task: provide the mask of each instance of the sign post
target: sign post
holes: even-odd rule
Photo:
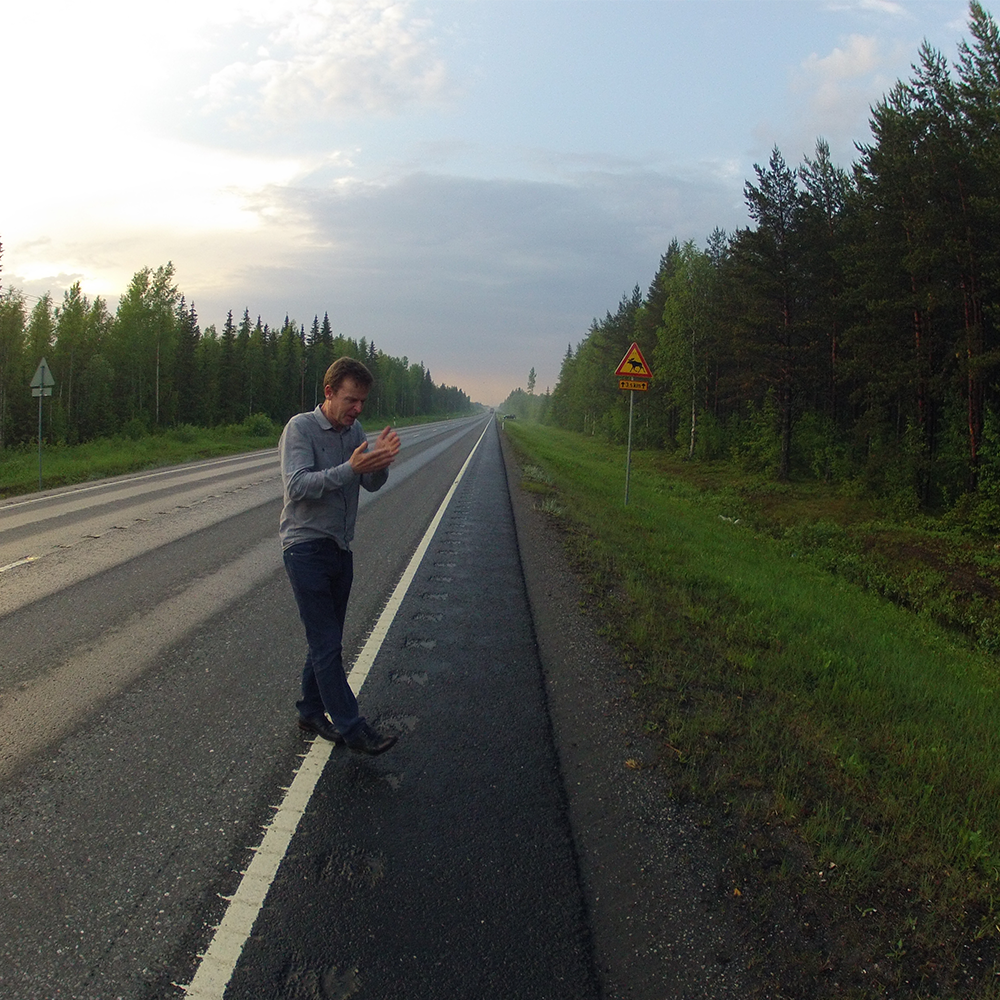
[[[33,396],[38,397],[38,444],[39,478],[39,490],[42,490],[42,418],[43,412],[42,407],[43,397],[52,395],[52,388],[55,383],[44,357],[40,362],[30,384]]]
[[[633,342],[615,372],[619,379],[619,389],[629,391],[629,419],[625,487],[625,505],[627,506],[629,498],[629,490],[634,399],[634,391],[648,391],[648,380],[652,378],[652,373],[637,344]]]

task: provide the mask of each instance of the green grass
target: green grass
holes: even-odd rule
[[[939,540],[930,527],[873,526],[877,511],[814,486],[782,487],[743,482],[730,470],[670,462],[661,454],[634,454],[629,505],[624,505],[624,448],[522,422],[505,430],[546,489],[546,502],[557,505],[571,555],[590,583],[591,606],[633,670],[649,729],[662,735],[662,760],[677,793],[740,820],[749,845],[754,831],[781,829],[804,854],[787,853],[775,874],[787,892],[815,897],[814,905],[837,911],[840,940],[882,959],[882,985],[923,982],[926,995],[961,978],[969,947],[980,948],[981,982],[973,996],[992,996],[1000,909],[1000,664],[960,623],[933,609],[944,581],[954,580],[952,564],[892,566],[892,546],[872,544],[872,536],[907,534],[913,545],[932,547]],[[883,595],[908,577],[911,589],[896,603]]]
[[[242,423],[207,429],[184,424],[155,434],[119,435],[78,445],[44,445],[41,458],[42,489],[49,489],[149,469],[220,456],[276,447],[282,427],[262,415],[254,414]],[[0,451],[0,499],[39,490],[39,453],[36,445]],[[433,415],[399,421],[395,426],[438,421],[469,414]],[[383,418],[373,417],[369,428],[381,429]]]
[[[97,440],[80,445],[43,445],[41,458],[42,488],[47,489],[164,466],[276,446],[280,428],[265,418],[254,417],[243,423],[210,430],[184,425],[156,434],[132,438],[125,436]],[[0,497],[9,497],[39,490],[39,454],[36,446],[0,452]]]

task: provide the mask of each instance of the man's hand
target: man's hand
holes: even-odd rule
[[[375,441],[374,447],[369,450],[369,445],[367,441],[358,446],[352,454],[350,464],[355,473],[359,475],[380,471],[392,464],[400,448],[400,440],[398,435],[392,428],[386,426]]]

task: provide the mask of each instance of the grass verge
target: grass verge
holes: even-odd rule
[[[47,445],[43,447],[41,460],[42,488],[48,489],[160,467],[219,456],[275,447],[281,429],[265,417],[253,417],[241,424],[211,429],[182,425],[159,433],[132,437],[123,435],[94,441],[79,445]],[[36,447],[9,449],[0,454],[0,499],[39,490],[39,455]]]
[[[524,422],[506,429],[525,465],[525,486],[560,524],[573,560],[588,581],[591,607],[633,671],[649,729],[661,735],[660,766],[669,773],[674,793],[700,804],[707,818],[733,824],[733,849],[761,907],[792,901],[785,911],[812,920],[815,948],[795,957],[814,995],[996,997],[1000,967],[1000,669],[988,646],[939,605],[940,579],[948,581],[954,607],[967,606],[950,565],[922,563],[913,553],[941,542],[930,529],[875,523],[876,511],[836,496],[743,482],[730,470],[669,463],[661,454],[634,454],[629,505],[624,505],[624,449]],[[995,613],[977,591],[977,614]],[[892,539],[907,536],[894,563]]]
[[[188,425],[181,425],[153,434],[119,435],[78,445],[44,445],[41,459],[42,489],[48,489],[208,458],[276,447],[282,428],[263,415],[254,413],[242,423],[207,429]],[[13,448],[0,452],[0,499],[25,494],[39,489],[39,455],[36,444],[29,447]],[[399,426],[440,421],[468,414],[455,414],[410,418],[393,424]],[[381,429],[380,419],[374,418],[371,426]]]

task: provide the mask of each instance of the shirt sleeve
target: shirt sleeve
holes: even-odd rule
[[[348,461],[325,470],[315,470],[313,444],[295,421],[286,426],[279,443],[279,451],[282,477],[285,491],[289,499],[294,501],[319,499],[325,492],[341,488],[357,476]]]
[[[373,473],[366,473],[361,476],[361,485],[366,491],[373,492],[377,491],[384,485],[388,478],[388,469],[383,469]]]

